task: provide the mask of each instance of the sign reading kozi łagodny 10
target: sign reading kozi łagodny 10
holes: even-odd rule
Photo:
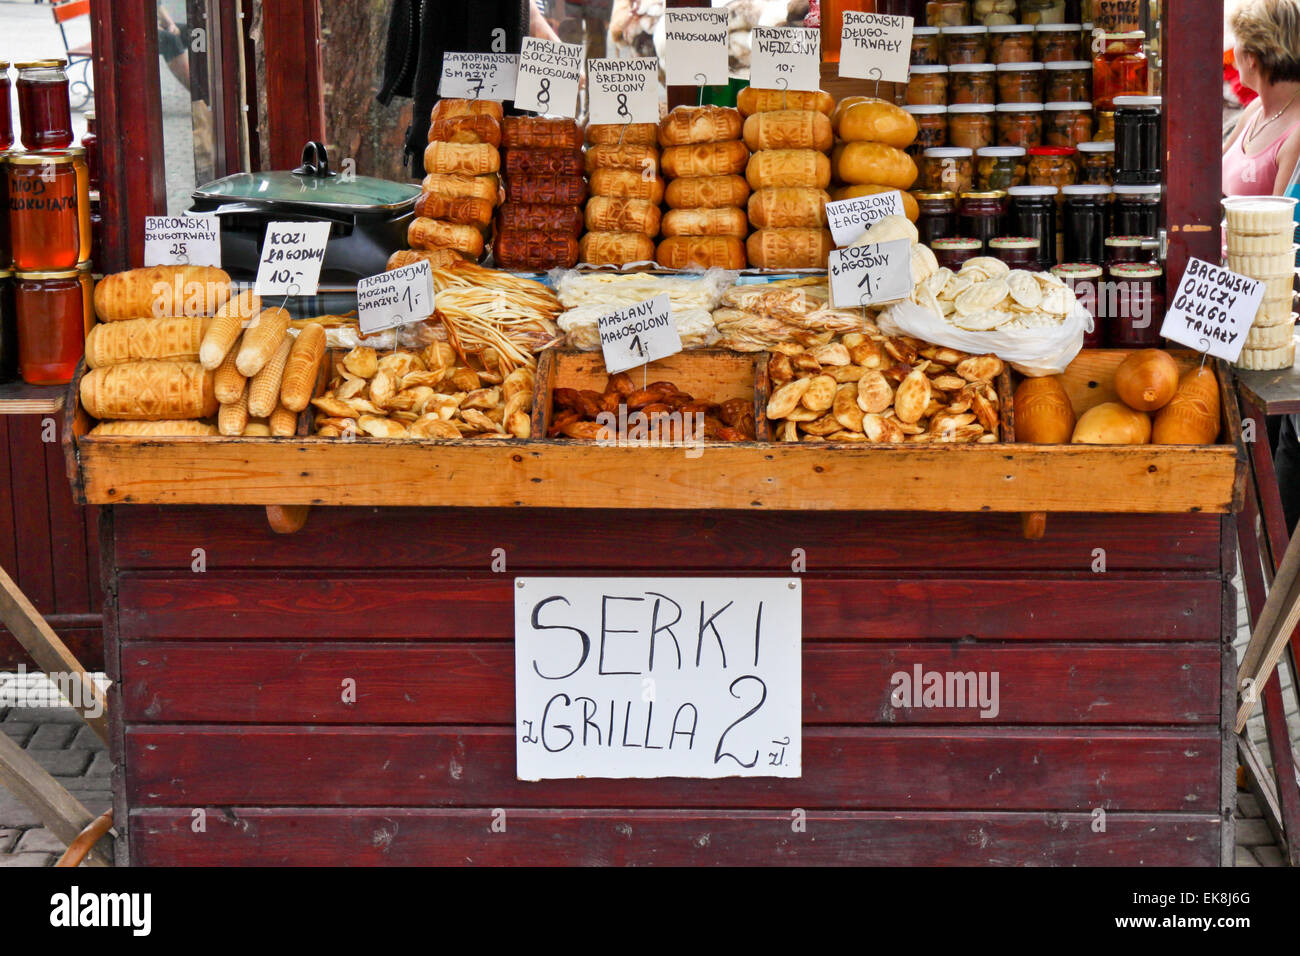
[[[676,578],[545,578],[516,578],[515,603],[517,777],[521,779],[768,776],[801,776],[801,588],[798,579]]]

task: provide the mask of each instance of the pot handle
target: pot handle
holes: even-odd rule
[[[320,177],[328,177],[336,174],[330,170],[328,154],[325,145],[318,141],[310,141],[303,146],[302,157],[302,165],[292,171],[298,175],[308,175]]]

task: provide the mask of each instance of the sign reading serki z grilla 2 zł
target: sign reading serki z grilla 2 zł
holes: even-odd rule
[[[597,319],[597,328],[600,336],[606,371],[613,374],[673,355],[682,350],[681,340],[671,313],[671,303],[668,294],[661,294],[638,304],[606,313]]]
[[[657,777],[801,777],[801,585],[798,579],[678,578],[538,578],[515,580],[515,647],[517,775],[520,780]]]
[[[1264,293],[1264,283],[1193,257],[1189,261],[1161,328],[1160,335],[1195,349],[1233,362],[1240,356]],[[1127,301],[1134,302],[1135,296],[1129,296]]]

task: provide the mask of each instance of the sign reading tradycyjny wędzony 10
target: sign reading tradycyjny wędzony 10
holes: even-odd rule
[[[517,775],[520,780],[661,777],[801,777],[801,584],[798,579],[686,578],[537,578],[515,580],[515,648]]]

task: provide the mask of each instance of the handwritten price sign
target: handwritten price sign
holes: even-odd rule
[[[362,279],[357,284],[358,321],[361,334],[366,335],[427,319],[435,309],[434,290],[430,267],[428,261],[420,261],[411,265]]]
[[[910,241],[905,238],[884,243],[856,246],[830,251],[828,266],[832,299],[836,308],[850,308],[906,298],[915,287],[912,279]]]
[[[273,222],[268,225],[263,245],[255,287],[256,294],[260,296],[316,295],[319,279],[331,227],[330,222]]]
[[[577,113],[577,101],[584,54],[582,45],[559,43],[527,36],[523,41],[519,63],[514,105],[518,108],[552,116],[575,117]]]
[[[144,263],[146,267],[161,265],[196,265],[221,267],[221,230],[218,216],[203,214],[187,214],[179,217],[146,216],[144,221],[145,231]]]
[[[815,91],[820,89],[820,65],[821,61],[820,34],[818,30],[799,27],[755,27],[752,33],[751,83],[755,88]]]
[[[592,59],[587,63],[590,100],[590,122],[597,124],[657,123],[659,119],[658,98],[658,60],[654,58],[629,58],[625,59]]]
[[[445,99],[450,97],[502,101],[513,100],[515,96],[519,56],[515,54],[460,52],[449,52],[444,54],[438,94]]]

